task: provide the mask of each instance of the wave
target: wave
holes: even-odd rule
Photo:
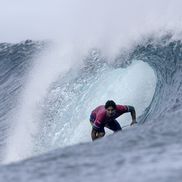
[[[100,85],[100,81],[107,84],[110,83],[116,87],[121,81],[127,85],[120,85],[126,89],[129,94],[126,100],[114,93],[112,87],[106,91],[112,93],[116,100],[124,102],[132,102],[136,98],[136,104],[141,101],[140,106],[145,105],[142,110],[138,112],[139,127],[122,133],[122,139],[118,139],[116,135],[111,138],[113,148],[111,153],[116,152],[115,148],[116,146],[125,148],[122,153],[127,157],[127,153],[134,155],[131,150],[133,147],[132,140],[136,142],[136,146],[139,151],[143,147],[145,152],[149,152],[149,156],[158,159],[159,152],[150,153],[149,150],[160,149],[165,148],[166,152],[170,155],[168,147],[175,144],[177,149],[181,138],[181,125],[180,125],[182,113],[181,105],[182,97],[182,83],[181,79],[182,75],[182,58],[182,44],[180,39],[175,40],[172,34],[168,34],[157,38],[154,36],[149,38],[117,56],[114,62],[110,63],[100,54],[98,50],[92,50],[89,55],[85,58],[84,65],[76,69],[69,70],[66,74],[62,75],[49,85],[46,97],[41,103],[38,108],[41,112],[37,120],[40,121],[40,132],[36,135],[32,136],[33,145],[33,153],[40,153],[60,147],[64,143],[74,143],[70,136],[72,133],[74,137],[78,137],[80,142],[85,141],[85,135],[77,136],[74,132],[74,128],[78,129],[76,133],[84,131],[89,131],[74,121],[83,119],[86,124],[89,112],[84,112],[86,107],[90,109],[101,102],[107,99],[108,95],[101,94],[105,88],[104,84]],[[1,88],[0,92],[1,102],[1,118],[1,151],[4,149],[3,145],[7,143],[8,129],[12,124],[8,117],[12,109],[16,109],[17,98],[21,97],[21,87],[26,81],[22,75],[31,70],[28,66],[27,60],[31,59],[33,54],[40,48],[40,44],[34,43],[24,43],[16,45],[2,44],[1,46],[5,45],[9,48],[1,48]],[[87,150],[86,154],[89,154],[88,149],[91,145],[95,146],[100,154],[105,147],[104,142],[110,140],[106,139],[95,144],[89,144],[74,146],[70,148],[61,149],[63,153],[74,149],[76,153],[80,149]],[[18,57],[15,65],[14,62],[5,62],[7,56],[12,56],[10,52],[15,47],[19,50],[27,48],[22,57],[19,58],[16,51],[12,55]],[[140,86],[136,95],[128,87],[135,83],[139,84],[141,79],[142,87]],[[130,79],[132,74],[137,76],[133,83],[124,82],[126,76]],[[96,95],[100,98],[95,102],[93,101]],[[146,98],[142,101],[139,93]],[[49,154],[54,155],[60,151],[57,151]],[[108,76],[115,79],[104,79]],[[80,160],[84,156],[81,152]],[[64,132],[66,127],[70,129]],[[3,158],[3,153],[1,152],[1,159]],[[12,97],[7,96],[10,92]],[[71,113],[69,112],[73,110],[75,114]],[[133,95],[132,100],[128,99]],[[93,92],[88,92],[88,90],[93,90]],[[42,159],[37,156],[37,160]],[[139,144],[142,140],[142,146]],[[70,155],[75,156],[72,152]],[[142,81],[146,78],[146,82]],[[118,91],[121,88],[117,87]],[[101,88],[101,93],[98,92]],[[166,162],[164,157],[163,162]],[[84,140],[81,141],[79,137]],[[142,73],[141,77],[138,76]]]

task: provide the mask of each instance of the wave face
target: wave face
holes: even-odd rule
[[[88,180],[99,179],[100,174],[105,181],[110,181],[115,176],[114,181],[119,181],[121,173],[123,180],[128,181],[135,179],[142,181],[149,181],[158,180],[165,181],[171,177],[180,177],[180,170],[182,165],[177,162],[181,159],[181,146],[180,142],[182,135],[181,131],[182,127],[181,123],[182,111],[182,44],[181,40],[174,40],[170,33],[159,38],[151,37],[144,42],[139,44],[128,51],[120,54],[113,63],[108,63],[106,59],[100,55],[98,50],[92,50],[84,62],[84,66],[77,69],[72,69],[56,80],[50,85],[45,99],[40,105],[41,112],[38,121],[40,121],[40,131],[33,138],[33,151],[32,155],[41,153],[71,144],[88,141],[85,137],[91,129],[82,123],[73,122],[83,120],[85,124],[91,108],[107,99],[111,94],[115,100],[135,105],[137,109],[139,125],[131,129],[127,129],[122,132],[94,143],[81,144],[55,151],[12,165],[1,167],[1,171],[0,179],[4,179],[4,177],[10,181],[14,180],[18,170],[21,175],[17,177],[18,181],[41,180],[45,180],[49,181],[60,178],[67,180],[75,179],[79,181],[84,179],[87,175]],[[12,124],[8,118],[9,112],[16,107],[17,100],[21,95],[21,88],[25,81],[23,75],[28,71],[27,62],[32,56],[40,48],[40,44],[34,43],[26,44],[6,45],[8,48],[3,48],[4,44],[2,44],[1,54],[1,88],[0,92],[1,102],[1,122],[0,126],[1,130],[1,158],[3,158],[3,152],[7,152],[3,147],[7,140],[8,134],[8,129]],[[16,51],[13,55],[8,51],[13,49],[17,47],[18,51],[23,50],[24,55],[19,57]],[[6,55],[14,57],[16,61],[5,61]],[[105,88],[109,83],[120,92],[113,92],[113,88]],[[98,167],[93,168],[93,165],[102,167],[102,171],[97,175]],[[98,155],[101,160],[105,160],[104,164],[98,162]],[[40,167],[42,163],[51,168]],[[125,120],[128,124],[130,120],[126,116]],[[103,94],[104,88],[108,94]],[[96,96],[98,101],[93,101]],[[91,161],[88,156],[93,156]],[[72,172],[77,168],[77,173]],[[110,173],[110,169],[116,172]],[[46,174],[43,178],[41,173]],[[112,79],[105,79],[107,76]],[[103,86],[99,84],[101,80]],[[54,174],[50,173],[53,169]],[[126,92],[122,91],[123,87]],[[132,85],[133,89],[129,89]],[[11,97],[7,96],[11,93]],[[105,165],[109,166],[109,170]],[[145,64],[146,62],[150,68]],[[77,159],[75,163],[75,156]]]
[[[34,57],[34,54],[37,54],[43,47],[43,43],[35,42],[34,42],[27,40],[27,41],[16,44],[1,43],[0,46],[0,109],[0,145],[0,159],[4,158],[2,153],[7,141],[6,140],[8,136],[10,125],[14,124],[13,123],[13,118],[8,117],[12,114],[10,113],[16,112],[16,108],[18,101],[19,94],[20,94],[23,86],[25,82],[25,76],[30,68],[32,64],[32,61]]]

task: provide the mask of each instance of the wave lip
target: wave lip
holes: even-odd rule
[[[149,64],[153,68],[156,73],[157,77],[157,84],[155,93],[152,101],[150,105],[144,114],[142,118],[143,122],[151,120],[157,120],[157,118],[161,118],[169,115],[173,113],[181,110],[182,96],[181,92],[182,88],[182,84],[181,79],[182,73],[181,69],[182,65],[182,54],[181,52],[182,48],[182,44],[181,40],[177,40],[173,39],[173,34],[167,34],[156,40],[155,38],[151,39],[143,45],[139,45],[131,55],[131,59],[135,58],[136,59],[140,59]]]

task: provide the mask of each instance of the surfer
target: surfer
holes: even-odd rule
[[[121,126],[120,125],[116,119],[117,118],[123,114],[129,112],[131,113],[132,121],[130,125],[137,123],[136,120],[136,114],[135,109],[133,106],[125,105],[116,105],[116,103],[114,101],[110,100],[108,100],[105,104],[97,107],[91,112],[90,118],[90,122],[92,126],[91,137],[93,141],[96,139],[103,137],[105,134],[104,126],[115,132],[122,130]]]

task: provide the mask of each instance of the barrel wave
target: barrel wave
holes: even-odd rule
[[[56,181],[60,179],[70,181],[86,181],[100,180],[111,181],[147,181],[159,180],[163,181],[180,180],[182,164],[180,163],[182,150],[181,142],[182,94],[182,41],[169,33],[158,37],[149,35],[144,41],[140,41],[126,51],[121,51],[110,63],[99,49],[91,49],[80,65],[70,67],[67,71],[61,72],[52,80],[47,82],[46,91],[39,101],[29,102],[31,97],[26,90],[33,87],[35,81],[31,75],[36,75],[34,67],[34,60],[40,52],[47,51],[50,45],[40,42],[27,41],[16,44],[10,44],[4,43],[0,44],[1,83],[0,88],[1,107],[0,114],[0,158],[2,163],[9,163],[0,167],[0,179],[10,181]],[[95,142],[90,142],[90,133],[91,127],[88,121],[90,111],[96,106],[103,103],[108,99],[114,99],[117,103],[134,105],[136,107],[138,124],[133,127],[126,127],[123,131],[113,135],[108,130],[108,136]],[[129,124],[131,117],[123,116],[119,122],[123,125]],[[16,121],[21,118],[19,122]]]

